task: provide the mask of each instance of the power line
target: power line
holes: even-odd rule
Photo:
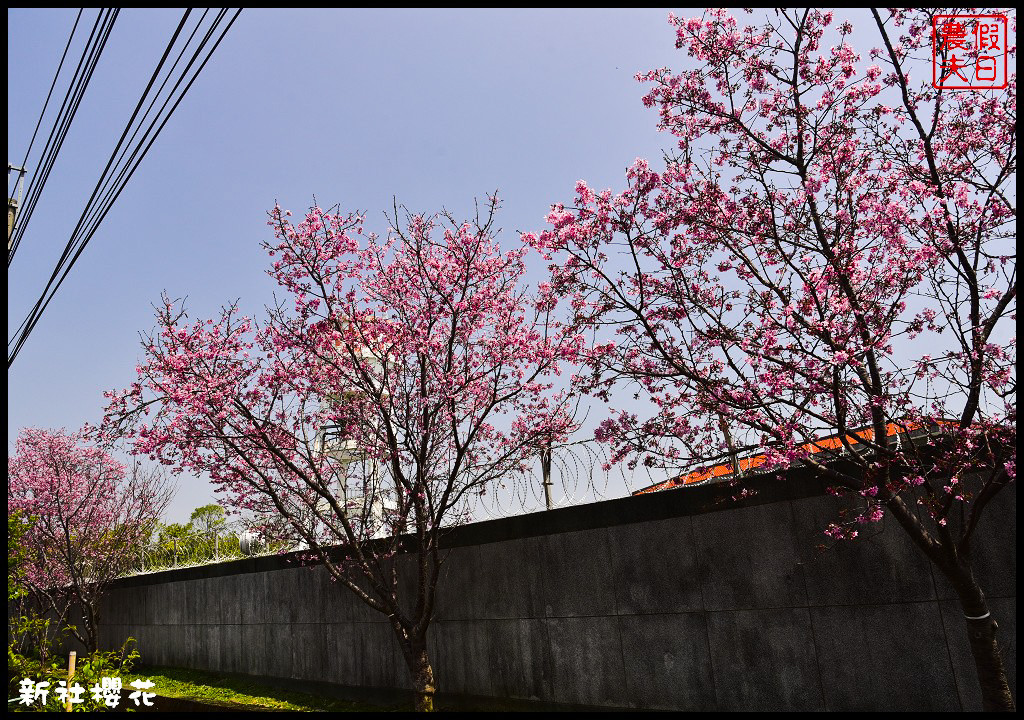
[[[126,145],[124,141],[159,74],[189,15],[187,10],[160,62],[96,185],[60,260],[54,270],[42,294],[16,332],[17,339],[9,340],[9,369],[47,307],[124,188],[166,124],[241,12],[240,7],[226,25],[208,51],[204,52],[227,14],[228,9],[221,9],[192,54],[190,59],[140,138],[139,131],[202,24],[208,11],[199,20],[160,87],[152,97],[149,105]],[[193,66],[203,57],[183,89],[179,91]],[[112,166],[119,169],[111,181],[110,176]],[[134,148],[122,166],[129,148],[134,142]]]
[[[87,201],[86,206],[73,231],[72,235],[51,275],[41,296],[26,319],[19,328],[19,332],[24,329],[35,313],[40,312],[45,298],[77,244],[76,238],[83,225],[86,216],[106,178],[117,153],[136,118],[138,113],[161,70],[192,10],[186,10],[163,54],[142,96],[136,106],[101,174],[100,178]]]
[[[45,100],[23,160],[20,166],[25,167],[33,145],[56,84],[82,15],[83,9],[79,9],[67,43],[64,50]]]
[[[151,100],[127,144],[123,142],[125,136],[150,90],[175,41],[180,34],[191,11],[187,10],[183,16],[162,58],[134,112],[132,118],[126,126],[117,146],[109,159],[113,160],[117,150],[123,146],[114,167],[120,166],[135,139],[167,84],[209,12],[209,8],[207,8],[183,45],[178,55],[163,81]],[[107,203],[113,194],[115,184],[122,180],[129,165],[125,164],[114,181],[106,180],[106,188],[102,191],[103,195],[99,201],[100,205]],[[92,213],[87,219],[84,212],[72,235],[72,240],[68,244],[69,249],[74,243],[75,238],[83,224],[83,218],[88,226],[100,212],[94,208]],[[128,164],[134,159],[141,145],[136,145],[131,155],[128,159]],[[87,211],[92,204],[97,190],[92,195],[87,203]],[[96,184],[98,189],[105,178],[101,175],[101,183]],[[144,141],[149,130],[142,135]],[[109,160],[107,168],[111,167]],[[106,168],[103,175],[106,175]],[[159,117],[159,113],[154,117]]]
[[[8,260],[9,267],[18,247],[61,148],[93,73],[95,67],[119,11],[108,11],[99,12],[76,69],[40,157],[38,169],[26,190],[26,202],[12,240],[12,248]]]
[[[105,9],[99,12],[70,83],[39,160],[37,171],[32,177],[26,190],[26,200],[11,240],[8,261],[9,268],[32,215],[84,95],[120,10]],[[22,165],[27,167],[27,156]]]

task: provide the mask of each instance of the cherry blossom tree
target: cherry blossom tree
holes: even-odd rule
[[[637,77],[652,86],[644,101],[659,110],[661,127],[679,140],[660,173],[640,159],[629,169],[624,192],[596,192],[580,181],[573,206],[554,205],[548,219],[553,228],[523,237],[555,263],[546,290],[552,298],[570,297],[576,326],[594,331],[584,389],[608,399],[613,388],[628,382],[653,403],[649,418],[624,411],[605,421],[596,434],[612,445],[614,459],[678,469],[697,462],[727,462],[747,453],[763,453],[763,471],[808,465],[857,505],[827,529],[832,538],[851,538],[889,512],[956,591],[962,606],[986,709],[1014,708],[996,638],[997,625],[971,567],[979,519],[991,500],[1015,479],[1015,74],[1005,90],[945,91],[931,87],[932,11],[873,12],[873,23],[855,37],[877,44],[865,60],[852,46],[852,24],[834,25],[829,12],[779,10],[762,26],[744,27],[723,11],[689,19],[670,18],[690,68],[678,73],[662,68]],[[838,438],[842,447],[830,452],[821,438]]]
[[[141,546],[174,492],[162,470],[147,470],[138,465],[127,468],[101,449],[87,444],[83,433],[30,428],[22,430],[16,444],[16,455],[8,460],[8,513],[27,519],[22,537],[22,582],[43,613],[50,610],[91,653],[97,651],[101,600],[113,580],[132,569],[139,556]],[[70,622],[80,613],[81,624]]]
[[[157,311],[158,329],[144,340],[145,359],[131,388],[111,395],[104,432],[131,438],[135,449],[176,467],[208,474],[240,511],[282,521],[338,582],[389,619],[413,679],[419,709],[431,710],[435,683],[427,643],[441,562],[443,529],[464,519],[468,498],[522,467],[541,439],[564,434],[569,418],[546,376],[577,356],[584,338],[569,338],[529,297],[523,282],[525,248],[502,253],[495,240],[496,197],[472,223],[458,223],[449,215],[408,215],[401,224],[397,206],[386,238],[365,233],[362,216],[312,209],[297,225],[278,207],[269,216],[276,240],[264,245],[274,260],[270,272],[290,298],[269,309],[262,324],[240,315],[236,304],[226,308],[217,319],[189,323],[183,309],[166,298]],[[415,578],[408,586],[399,580],[406,571]]]

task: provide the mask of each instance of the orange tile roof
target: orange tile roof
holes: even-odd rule
[[[729,461],[711,466],[704,467],[633,492],[633,495],[645,494],[674,488],[701,484],[719,478],[734,475],[733,462]],[[799,448],[811,455],[828,450],[836,450],[844,446],[839,434],[835,434],[806,443]],[[765,462],[764,452],[738,460],[740,473],[744,473],[762,466]],[[886,436],[890,437],[903,432],[908,432],[921,428],[920,423],[911,423],[905,426],[895,423],[888,423],[886,427]],[[868,440],[873,439],[874,433],[870,426],[851,431]],[[847,434],[849,445],[855,445],[860,442],[856,436]]]

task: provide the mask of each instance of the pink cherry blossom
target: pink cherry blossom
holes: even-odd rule
[[[672,18],[678,48],[690,56],[683,72],[662,68],[637,76],[649,87],[643,103],[658,112],[658,126],[676,139],[676,153],[658,170],[640,158],[626,171],[625,189],[596,192],[580,180],[573,200],[552,204],[548,229],[524,235],[524,240],[551,260],[551,296],[570,298],[574,324],[597,338],[585,358],[592,372],[578,376],[580,389],[607,400],[619,382],[629,382],[651,401],[650,413],[612,412],[595,435],[612,446],[612,460],[679,470],[756,454],[762,472],[810,465],[829,483],[859,495],[859,504],[826,532],[834,539],[853,537],[888,511],[956,588],[969,617],[987,614],[966,555],[986,503],[1012,481],[1015,467],[1015,74],[1005,90],[939,93],[930,85],[931,17],[925,10],[875,14],[871,27],[833,26],[830,12],[779,9],[765,25],[744,27],[725,11],[709,10],[697,18]],[[975,653],[988,707],[1005,709],[1012,704],[990,626],[985,649]],[[850,43],[870,35],[879,47],[863,57]],[[954,534],[948,519],[964,517]]]
[[[551,392],[553,373],[584,356],[583,336],[558,324],[548,288],[532,298],[524,281],[524,247],[502,252],[492,231],[499,200],[492,196],[483,214],[471,222],[458,222],[449,215],[394,217],[385,237],[363,232],[363,217],[314,208],[294,224],[279,207],[269,213],[274,240],[265,244],[274,261],[269,272],[286,294],[261,322],[242,316],[236,305],[227,306],[216,319],[190,322],[183,308],[167,299],[157,307],[157,329],[145,341],[138,381],[124,391],[111,393],[103,432],[108,437],[127,437],[135,450],[181,471],[207,474],[238,509],[269,519],[284,519],[291,537],[301,540],[337,580],[388,617],[421,693],[432,692],[432,676],[425,645],[441,563],[440,540],[444,529],[465,515],[466,500],[524,465],[541,448],[564,437],[571,424],[565,396]],[[414,552],[415,594],[407,599],[392,568],[402,547]],[[341,543],[343,551],[328,554],[327,548]]]
[[[85,433],[26,428],[18,436],[15,455],[8,460],[8,513],[18,512],[29,524],[24,538],[27,557],[25,581],[38,608],[53,612],[56,618],[65,618],[77,608],[83,620],[68,628],[91,652],[97,650],[100,601],[111,581],[135,567],[140,549],[173,494],[163,474],[135,467],[127,468],[101,449],[86,443]]]

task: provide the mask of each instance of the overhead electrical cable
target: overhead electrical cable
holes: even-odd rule
[[[10,350],[11,341],[9,341],[9,367],[30,333],[32,328],[48,302],[47,294],[58,280],[61,272],[75,248],[75,237],[81,228],[83,218],[80,217],[72,236],[47,282],[43,292],[15,333],[19,336],[12,354]],[[100,177],[96,187],[86,204],[83,216],[88,212],[96,196],[98,188],[104,183],[112,161],[137,115],[139,110],[173,47],[191,11],[186,10],[163,54],[160,61],[136,107]]]
[[[87,212],[92,205],[91,213],[88,218],[83,214],[72,235],[72,239],[68,244],[69,249],[75,244],[75,240],[81,227],[89,227],[101,213],[103,207],[110,203],[116,189],[117,184],[123,181],[131,163],[135,158],[153,127],[151,122],[139,143],[134,143],[139,133],[167,84],[209,12],[209,7],[203,14],[183,45],[178,55],[158,89],[153,95],[149,105],[132,134],[127,143],[123,143],[124,133],[113,153],[121,146],[120,155],[114,163],[114,168],[120,168],[116,178],[112,179],[101,176],[101,183],[97,183],[97,189],[104,185],[100,199],[94,204],[96,189],[86,206]],[[189,9],[184,15],[168,47],[168,52],[182,29],[190,12]],[[140,102],[140,107],[159,73],[160,67],[158,66]],[[128,151],[132,147],[134,148],[126,163],[122,164]],[[166,105],[167,99],[164,104],[155,117],[159,117]],[[164,54],[160,66],[165,62],[168,53]],[[132,124],[130,120],[125,129],[125,134]],[[132,119],[134,120],[139,108],[137,107]],[[108,169],[111,164],[108,160]],[[184,72],[188,72],[187,66]],[[115,157],[111,154],[111,160]],[[182,82],[179,77],[178,83]]]
[[[103,36],[102,28],[105,24],[104,10],[98,12],[92,29],[83,49],[82,54],[66,92],[36,166],[37,170],[31,177],[26,192],[26,201],[21,213],[23,219],[15,230],[13,241],[16,248],[20,242],[23,229],[31,215],[59,149],[59,141],[64,135],[63,130],[68,127],[77,107],[75,100],[94,53],[97,40]],[[27,167],[27,158],[23,166]]]
[[[30,180],[26,193],[26,201],[20,213],[20,218],[12,239],[12,250],[18,246],[20,242],[75,116],[119,11],[109,11],[100,11],[83,53],[41,155],[36,172]],[[13,251],[9,256],[9,266],[13,255]]]
[[[25,168],[33,145],[58,79],[72,42],[82,14],[83,9],[79,9],[67,43],[64,50],[45,100],[23,160],[21,166]]]
[[[16,337],[9,340],[9,368],[12,364],[50,302],[158,136],[241,12],[240,7],[223,28],[207,52],[207,47],[228,13],[227,9],[221,9],[194,51],[144,132],[140,133],[142,127],[202,24],[208,11],[200,18],[167,75],[150,101],[149,106],[126,144],[125,139],[147,98],[188,17],[186,12],[149,83],[91,195],[64,252],[42,294],[16,332]],[[189,73],[198,61],[198,66],[189,79]]]
[[[99,12],[78,64],[39,159],[36,172],[31,175],[26,192],[26,199],[19,213],[19,217],[10,243],[11,247],[8,258],[9,267],[19,245],[71,125],[117,17],[120,11],[107,9]],[[22,167],[28,167],[24,161]]]
[[[86,203],[85,208],[65,248],[44,289],[43,294],[33,309],[33,313],[39,307],[45,296],[60,273],[63,266],[74,251],[76,244],[76,238],[90,209],[101,187],[106,181],[107,176],[120,148],[146,99],[147,95],[152,87],[175,43],[191,11],[186,10],[176,30],[166,48],[144,92],[136,106],[100,176],[100,178]]]

